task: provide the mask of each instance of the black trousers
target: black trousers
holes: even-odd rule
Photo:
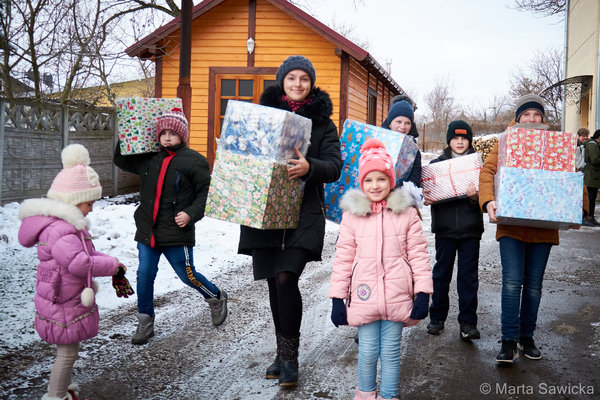
[[[594,218],[595,214],[595,205],[598,192],[599,188],[587,187],[588,192],[589,208],[589,212],[588,216],[592,218]]]
[[[457,274],[457,288],[459,303],[458,321],[477,326],[478,284],[478,265],[480,240],[472,238],[462,239],[440,238],[436,237],[435,241],[436,253],[436,262],[433,269],[433,285],[434,289],[430,309],[430,320],[435,321],[446,321],[449,310],[449,291],[456,257],[458,253]]]

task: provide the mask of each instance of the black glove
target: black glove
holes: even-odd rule
[[[416,296],[410,316],[411,319],[416,320],[420,320],[426,318],[428,314],[429,298],[430,298],[429,294],[424,293],[420,291]]]
[[[117,274],[113,275],[112,280],[112,284],[116,291],[117,297],[123,297],[128,298],[129,296],[135,294],[129,282],[125,276],[126,267],[120,263],[118,265],[118,270]]]
[[[346,307],[343,300],[338,298],[332,298],[332,305],[331,320],[336,327],[343,325],[348,325],[347,318],[347,314]]]

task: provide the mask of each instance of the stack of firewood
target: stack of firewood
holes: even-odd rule
[[[487,138],[477,137],[474,138],[472,143],[475,150],[481,154],[483,162],[491,152],[494,146],[497,141],[497,137],[493,136],[488,136]]]

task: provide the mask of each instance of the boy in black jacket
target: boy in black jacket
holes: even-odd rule
[[[123,170],[140,176],[140,203],[134,215],[137,230],[135,237],[139,254],[139,266],[137,272],[138,326],[132,337],[132,344],[145,344],[154,334],[154,284],[161,255],[165,256],[180,279],[186,284],[201,294],[210,307],[212,323],[216,326],[222,324],[227,315],[227,294],[194,268],[193,249],[195,242],[195,223],[203,218],[206,201],[210,183],[210,170],[206,158],[186,145],[189,135],[188,122],[182,110],[175,108],[170,112],[162,114],[157,121],[157,132],[160,144],[160,152],[131,155],[121,155],[119,142],[114,152],[114,163]]]
[[[467,197],[439,203],[431,205],[432,231],[435,235],[436,261],[433,270],[434,291],[430,308],[430,322],[427,327],[427,333],[438,335],[444,328],[444,323],[448,315],[449,305],[449,288],[452,277],[455,259],[458,252],[457,288],[459,301],[458,319],[460,326],[460,339],[466,341],[480,338],[480,333],[477,328],[477,317],[478,265],[480,242],[484,228],[483,217],[478,205],[478,192],[474,184],[467,187]],[[459,157],[476,152],[472,146],[472,130],[469,124],[461,120],[450,122],[447,132],[447,140],[448,146],[438,158],[432,161],[432,163]],[[428,191],[424,191],[425,205],[432,204]]]

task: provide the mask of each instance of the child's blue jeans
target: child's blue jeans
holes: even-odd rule
[[[548,243],[528,243],[508,237],[501,237],[499,242],[502,270],[501,324],[502,340],[517,341],[521,337],[532,337],[536,326],[538,311],[541,298],[543,279],[552,244]]]
[[[398,385],[400,373],[400,347],[403,327],[405,323],[382,320],[378,320],[358,327],[359,342],[358,349],[358,388],[362,391],[375,391],[377,388],[377,368],[378,360],[381,359],[381,368],[380,395],[385,399],[391,399],[398,396]]]
[[[219,290],[216,285],[211,282],[204,276],[196,271],[193,262],[193,247],[189,246],[166,246],[153,248],[138,242],[137,246],[139,253],[139,265],[137,273],[137,282],[138,312],[142,314],[154,315],[154,306],[153,302],[154,288],[154,283],[158,270],[158,265],[161,254],[164,254],[170,264],[180,279],[187,285],[196,290],[205,298],[213,298],[218,296]]]

